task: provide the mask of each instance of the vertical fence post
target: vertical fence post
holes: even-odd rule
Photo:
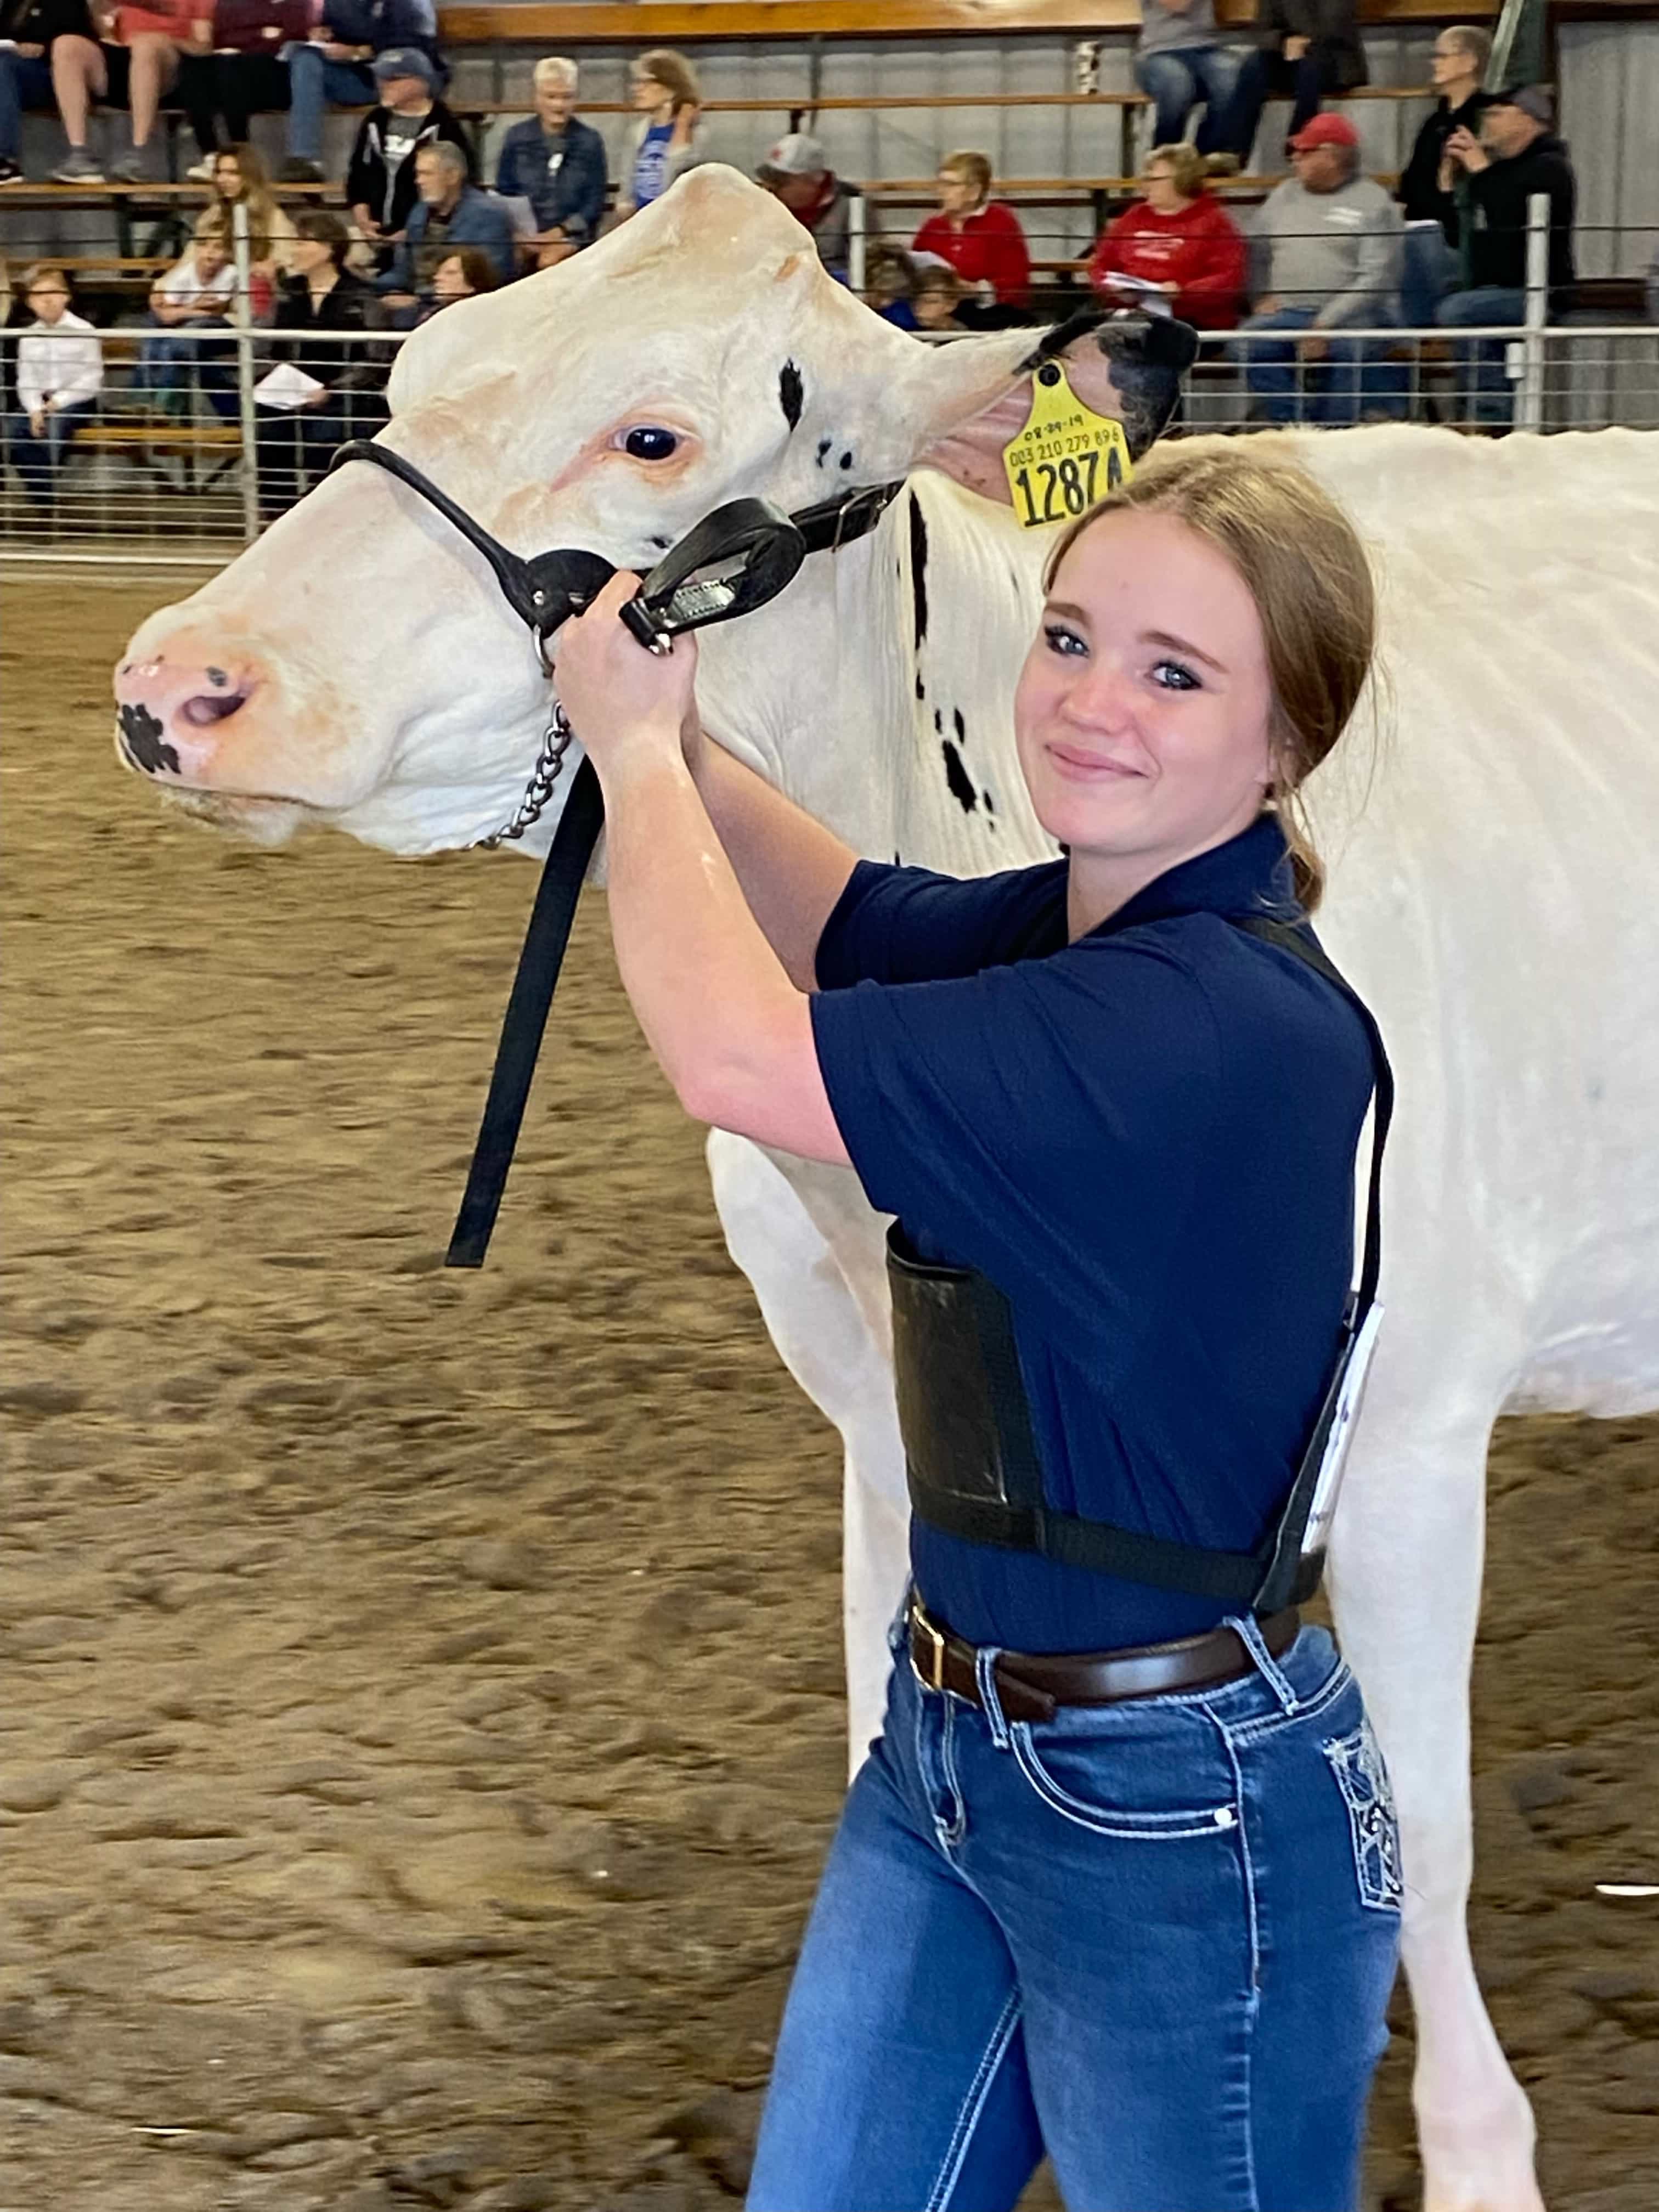
[[[1522,372],[1516,396],[1516,428],[1535,433],[1542,428],[1547,349],[1546,330],[1548,306],[1549,227],[1550,203],[1547,194],[1534,193],[1528,197],[1525,272],[1524,335],[1521,343]]]
[[[247,210],[245,199],[239,196],[233,206],[233,234],[236,281],[234,300],[234,319],[236,338],[240,424],[242,441],[240,469],[245,541],[251,544],[259,533],[260,525],[251,289],[251,258]]]
[[[866,201],[862,190],[852,193],[848,206],[848,274],[849,289],[857,298],[864,299],[866,289]]]

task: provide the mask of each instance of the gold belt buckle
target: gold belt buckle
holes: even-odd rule
[[[942,1631],[928,1618],[919,1601],[913,1598],[910,1618],[911,1631],[910,1657],[913,1671],[922,1684],[936,1692],[944,1692],[946,1640]],[[918,1632],[927,1639],[929,1645],[929,1663],[926,1671],[917,1663],[915,1638]]]

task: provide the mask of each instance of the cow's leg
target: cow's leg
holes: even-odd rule
[[[708,1162],[729,1252],[754,1289],[769,1334],[793,1376],[839,1431],[843,1441],[843,1616],[851,1769],[855,1770],[881,1723],[890,1662],[884,1632],[903,1589],[908,1567],[908,1506],[890,1360],[859,1310],[832,1249],[780,1170],[755,1145],[722,1132],[710,1131]]]
[[[1468,1680],[1480,1605],[1489,1414],[1471,1413],[1459,1425],[1428,1432],[1403,1418],[1405,1409],[1368,1405],[1333,1544],[1330,1593],[1340,1638],[1363,1686],[1394,1784],[1401,1823],[1406,1890],[1401,1948],[1416,2019],[1418,2055],[1413,2090],[1425,2179],[1425,2212],[1543,2212],[1533,2169],[1533,2114],[1498,2042],[1476,1981],[1465,1919],[1473,1862]]]

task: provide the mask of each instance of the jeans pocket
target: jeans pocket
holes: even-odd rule
[[[1237,1808],[1231,1800],[1199,1806],[1168,1802],[1172,1778],[1179,1789],[1182,1764],[1173,1760],[1148,1773],[1145,1760],[1124,1761],[1121,1755],[1103,1759],[1086,1744],[1044,1731],[1040,1740],[1030,1723],[1020,1723],[1009,1730],[1011,1747],[1018,1766],[1034,1793],[1050,1810],[1098,1835],[1129,1839],[1175,1840],[1223,1833],[1238,1827]],[[1189,1768],[1188,1785],[1208,1778]]]
[[[1358,1887],[1361,1904],[1372,1911],[1399,1912],[1403,1887],[1398,1822],[1388,1771],[1368,1717],[1352,1733],[1326,1741],[1322,1747],[1348,1810]]]

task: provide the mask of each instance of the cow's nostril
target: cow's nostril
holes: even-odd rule
[[[247,694],[240,690],[222,696],[196,695],[185,702],[179,711],[180,719],[194,726],[204,726],[219,722],[237,712],[245,702]]]

